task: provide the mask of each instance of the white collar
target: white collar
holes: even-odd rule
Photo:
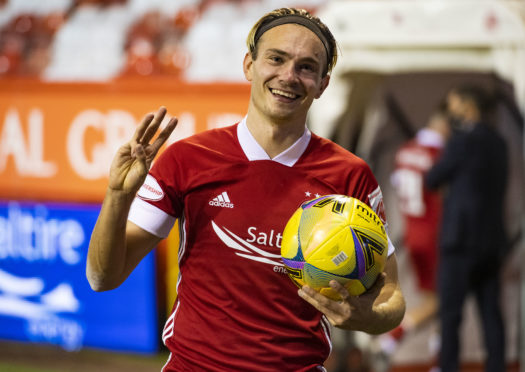
[[[445,140],[442,135],[438,132],[434,130],[427,128],[422,128],[416,135],[416,141],[420,144],[425,146],[438,147],[444,147]]]
[[[291,167],[295,164],[307,148],[311,137],[311,133],[309,129],[305,127],[305,130],[303,134],[295,143],[272,159],[268,155],[255,139],[249,130],[246,123],[246,117],[238,124],[237,131],[238,139],[242,149],[249,161],[262,160],[271,160],[286,166]]]

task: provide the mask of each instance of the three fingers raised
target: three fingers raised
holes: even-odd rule
[[[145,116],[137,128],[132,139],[132,141],[143,146],[151,146],[154,154],[156,153],[169,137],[177,125],[178,119],[175,117],[171,118],[165,128],[160,133],[154,142],[150,145],[149,143],[159,128],[168,110],[162,105],[155,114],[150,113]]]

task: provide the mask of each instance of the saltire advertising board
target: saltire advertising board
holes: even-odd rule
[[[85,346],[105,349],[148,353],[158,351],[157,311],[156,306],[154,252],[150,253],[137,267],[123,284],[115,290],[96,293],[90,287],[85,276],[86,258],[90,236],[100,209],[99,204],[39,203],[0,200],[0,339],[56,344],[68,350],[77,350]]]

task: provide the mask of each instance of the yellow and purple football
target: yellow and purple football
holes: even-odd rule
[[[357,199],[342,195],[325,195],[304,203],[297,209],[288,222],[283,233],[281,255],[289,276],[299,288],[306,284],[333,300],[340,300],[339,294],[329,286],[329,282],[334,279],[343,285],[352,296],[360,295],[370,288],[384,269],[388,252],[388,240],[384,226],[381,220],[369,206]]]

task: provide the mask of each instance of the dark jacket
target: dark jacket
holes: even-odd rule
[[[485,256],[501,256],[507,245],[504,224],[504,202],[508,171],[507,149],[504,141],[498,133],[488,126],[480,123],[476,125],[469,131],[460,131],[454,134],[446,146],[441,158],[429,172],[426,177],[426,182],[429,187],[434,189],[444,185],[448,186],[446,193],[440,239],[440,245],[443,253],[469,253],[474,252],[481,253]]]

